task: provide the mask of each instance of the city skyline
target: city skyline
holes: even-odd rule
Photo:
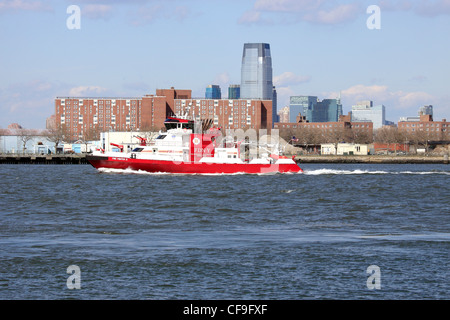
[[[141,97],[158,89],[173,87],[192,90],[194,97],[203,97],[208,84],[220,85],[224,99],[229,85],[241,83],[241,64],[243,43],[269,43],[272,57],[273,80],[278,96],[278,111],[289,104],[289,97],[302,95],[319,96],[323,99],[334,99],[340,94],[345,115],[357,101],[368,100],[386,107],[386,119],[397,123],[400,117],[416,116],[419,108],[426,105],[433,105],[434,119],[450,118],[450,96],[446,77],[450,72],[450,45],[444,38],[449,32],[450,2],[441,0],[429,1],[381,1],[255,0],[247,1],[227,0],[205,1],[201,0],[183,1],[136,0],[128,1],[82,0],[74,1],[0,0],[0,39],[2,43],[0,62],[3,77],[0,81],[0,128],[5,128],[12,123],[18,123],[26,128],[44,129],[46,119],[54,113],[54,100],[56,96]],[[371,14],[366,11],[371,4],[380,7],[381,29],[371,29],[366,25]],[[72,4],[80,7],[80,29],[70,29],[68,25],[74,11],[67,10]]]

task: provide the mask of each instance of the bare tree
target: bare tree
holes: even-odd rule
[[[335,147],[335,151],[337,152],[338,146],[339,143],[346,142],[352,142],[353,140],[352,132],[350,128],[344,125],[327,130],[324,134],[325,142],[329,143],[333,143]]]
[[[100,140],[100,131],[98,127],[97,126],[93,126],[95,127],[85,129],[82,134],[82,141],[84,142],[85,146],[85,151],[88,152],[88,145],[90,141],[99,140]]]
[[[22,152],[24,155],[26,148],[26,144],[30,141],[36,136],[37,136],[37,131],[32,129],[17,129],[16,131],[19,139],[22,143]]]
[[[412,132],[408,132],[406,136],[415,146],[416,152],[419,145],[424,147],[426,151],[428,151],[430,139],[431,140],[439,139],[440,135],[439,132],[433,132],[425,130],[417,130]]]
[[[289,143],[294,135],[295,136],[296,136],[297,130],[296,130],[292,128],[280,128],[279,131],[279,136],[287,142]]]
[[[7,129],[1,129],[0,127],[0,143],[2,140],[3,138],[4,140],[3,136],[6,136],[9,132],[9,130]],[[2,152],[4,152],[6,151],[2,149]]]
[[[369,144],[373,142],[373,134],[367,130],[359,129],[352,128],[352,133],[353,139],[352,139],[354,143],[361,144]]]
[[[376,142],[383,143],[390,145],[390,144],[394,144],[394,150],[396,154],[397,152],[397,145],[405,142],[406,136],[404,132],[400,131],[399,131],[397,127],[387,126],[386,126],[376,130],[374,139]]]
[[[64,124],[57,124],[52,126],[44,132],[47,139],[48,140],[54,143],[55,143],[55,151],[59,144],[68,140],[70,136],[67,126]]]

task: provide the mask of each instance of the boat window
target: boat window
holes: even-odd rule
[[[155,139],[163,139],[168,135],[160,135]]]
[[[145,148],[136,148],[131,151],[133,152],[140,152]]]

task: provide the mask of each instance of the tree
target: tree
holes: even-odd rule
[[[67,126],[64,124],[58,124],[52,126],[48,129],[46,130],[45,135],[48,140],[54,143],[55,143],[55,149],[57,148],[59,144],[63,142],[68,140],[70,136]]]
[[[373,136],[369,131],[365,130],[352,128],[353,142],[359,144],[369,144],[373,142]]]
[[[325,142],[329,143],[333,143],[335,147],[335,152],[337,152],[339,142],[340,143],[345,142],[349,142],[353,141],[353,138],[352,131],[349,127],[344,124],[337,127],[333,128],[330,129],[325,132],[324,131],[324,136]]]
[[[5,129],[1,129],[0,127],[0,143],[3,138],[2,137],[7,135],[9,132],[9,130]],[[2,151],[5,152],[5,150]]]
[[[98,127],[97,126],[93,126],[95,127],[85,129],[82,134],[82,141],[84,142],[85,146],[85,151],[88,152],[88,145],[90,141],[99,140],[100,140],[100,132]]]
[[[395,154],[397,151],[397,144],[400,144],[405,142],[405,133],[400,131],[399,131],[397,127],[387,126],[383,126],[385,127],[380,128],[375,131],[375,137],[374,139],[376,142],[383,143],[390,145],[390,144],[394,144],[394,148]]]
[[[36,130],[28,129],[17,129],[16,131],[19,139],[22,143],[22,152],[25,153],[26,148],[26,144],[31,140],[37,135],[37,131]]]
[[[145,122],[140,126],[140,132],[139,136],[146,139],[147,143],[151,140],[156,136],[158,135],[161,128],[155,125],[151,125],[149,121]]]
[[[420,145],[424,147],[426,151],[428,151],[429,141],[434,139],[435,135],[429,131],[423,130],[417,130],[412,132],[408,132],[407,136],[408,140],[414,144],[415,145],[416,153],[419,145]]]

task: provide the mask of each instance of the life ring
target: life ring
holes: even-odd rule
[[[197,137],[196,137],[191,141],[195,144],[193,145],[198,145],[200,143],[200,139]]]

